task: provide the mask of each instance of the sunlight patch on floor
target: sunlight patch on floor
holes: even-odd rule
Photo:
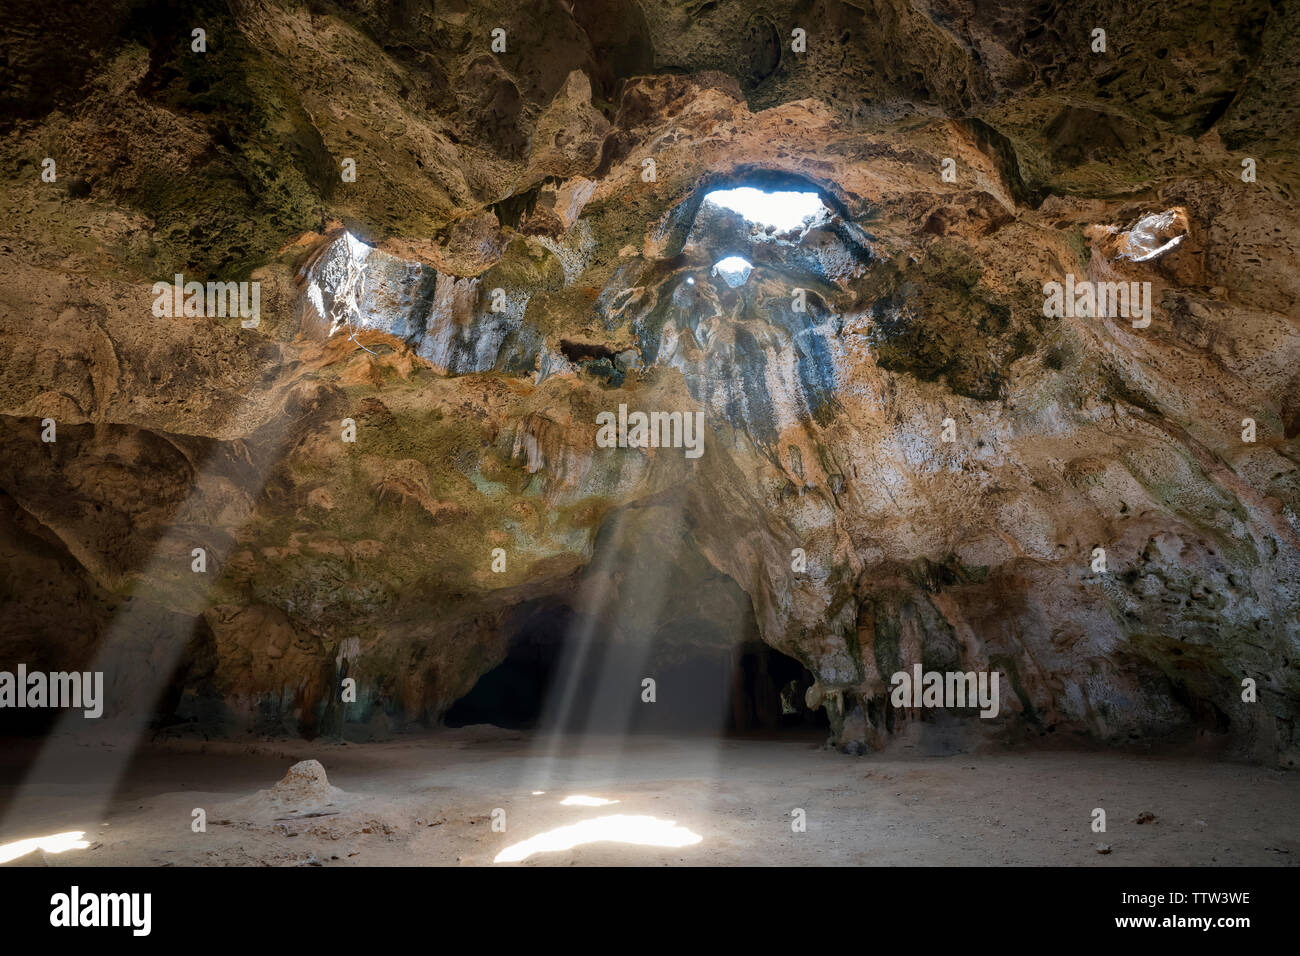
[[[644,846],[681,847],[699,844],[703,837],[670,821],[648,816],[615,815],[587,820],[547,831],[504,849],[495,857],[494,862],[519,862],[539,853],[568,850],[581,845],[600,842],[612,842]]]
[[[83,839],[85,831],[68,831],[62,833],[16,841],[0,845],[0,864],[19,858],[38,849],[56,854],[75,849],[84,849],[90,846],[90,842]]]

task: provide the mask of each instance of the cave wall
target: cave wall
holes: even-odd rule
[[[511,609],[542,598],[600,593],[592,613],[611,640],[667,642],[685,620],[751,617],[762,640],[808,666],[840,747],[878,748],[929,718],[887,706],[889,674],[914,664],[1003,674],[1003,716],[962,722],[971,738],[1020,741],[1055,735],[1131,745],[1211,737],[1260,760],[1295,765],[1300,623],[1300,362],[1295,5],[824,2],[352,3],[16,4],[5,41],[0,246],[0,494],[4,573],[3,660],[108,669],[113,710],[147,709],[168,722],[313,735],[359,719],[397,727],[435,722],[505,655]],[[787,235],[758,232],[701,201],[711,187],[742,184],[819,190],[831,216]],[[705,413],[705,453],[595,447],[596,414],[619,407]],[[1043,315],[1043,284],[1077,278],[1151,283],[1152,321]],[[259,281],[262,319],[155,316],[154,282]],[[1144,262],[1132,252],[1143,217],[1170,211],[1175,248]],[[720,255],[741,250],[755,268],[735,289],[710,272]],[[358,703],[338,707],[340,677],[358,680]],[[1108,52],[1089,50],[1094,24],[1108,28]],[[207,29],[208,51],[191,50],[192,27]],[[208,571],[191,572],[192,548],[206,549]],[[1258,702],[1242,701],[1242,679],[1258,682]],[[807,30],[807,51],[791,50],[793,28]]]

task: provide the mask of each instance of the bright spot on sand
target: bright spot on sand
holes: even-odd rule
[[[83,838],[85,831],[69,831],[47,836],[26,839],[0,845],[0,864],[16,859],[41,848],[48,853],[61,853],[74,849],[85,849],[91,844]]]
[[[782,232],[801,226],[806,218],[818,216],[829,211],[816,192],[792,191],[765,192],[752,187],[739,187],[734,189],[716,190],[707,193],[704,200],[739,213],[747,220],[764,226],[772,225]]]
[[[566,806],[604,806],[618,803],[621,801],[582,795],[572,795],[561,801],[561,805]]]
[[[661,820],[650,816],[616,815],[592,819],[550,830],[504,849],[495,858],[494,862],[520,862],[537,853],[567,850],[580,845],[599,842],[613,842],[647,846],[682,847],[701,843],[702,837],[685,828],[677,826],[674,821]]]
[[[544,795],[545,791],[532,791],[531,795]]]

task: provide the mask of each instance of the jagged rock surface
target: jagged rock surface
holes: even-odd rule
[[[842,747],[883,746],[923,715],[887,706],[888,675],[901,668],[996,669],[1007,678],[1003,717],[966,727],[1014,741],[1055,733],[1126,744],[1208,735],[1284,767],[1300,760],[1300,246],[1297,19],[1295,5],[932,3],[600,2],[387,4],[241,0],[228,6],[107,3],[88,11],[19,3],[5,41],[0,260],[0,556],[6,587],[0,649],[33,667],[84,667],[109,643],[114,707],[146,707],[125,674],[153,673],[170,719],[314,734],[339,727],[338,679],[358,681],[352,720],[435,721],[501,659],[519,610],[614,595],[586,609],[612,641],[725,646],[753,635],[805,663]],[[594,446],[596,413],[618,407],[706,412],[705,455]],[[791,233],[760,232],[701,200],[716,185],[816,188],[829,215]],[[151,286],[173,277],[262,283],[261,320],[155,317]],[[1152,320],[1043,316],[1044,282],[1080,279],[1152,283]],[[718,258],[739,252],[754,266],[735,289],[711,271]],[[1089,51],[1093,26],[1108,28],[1108,53]],[[193,26],[207,29],[209,52],[190,52]],[[206,575],[191,573],[192,547],[210,555]],[[793,28],[808,30],[808,53],[790,51]],[[58,158],[57,182],[40,180],[45,156]],[[1242,702],[1242,679],[1258,682],[1258,703]],[[507,53],[490,52],[495,27],[506,29]],[[54,445],[39,440],[46,417],[59,426]],[[792,549],[807,552],[807,572],[791,572]],[[1243,418],[1257,421],[1257,441],[1241,441]]]

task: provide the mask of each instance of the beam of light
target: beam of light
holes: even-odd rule
[[[609,653],[612,626],[617,631],[620,617],[635,613],[637,621],[656,620],[673,601],[670,575],[687,529],[686,501],[677,495],[660,500],[661,516],[655,528],[645,527],[632,518],[638,512],[634,504],[616,508],[600,532],[601,543],[581,577],[572,607],[577,611],[562,643],[560,660],[551,675],[540,725],[551,731],[535,741],[532,754],[521,770],[521,782],[530,788],[581,793],[643,778],[646,771],[637,748],[631,746],[632,733],[642,708],[666,706],[642,702],[640,678],[657,676],[649,662],[659,635],[623,643],[619,650]],[[647,551],[641,538],[647,534],[671,544],[653,549],[658,560],[638,563],[633,580],[622,565],[629,555]],[[701,757],[692,749],[685,757],[685,763],[717,766],[721,754],[716,747]],[[717,717],[719,734],[725,730],[727,706],[724,701]],[[652,470],[661,463],[657,457],[651,464]],[[653,474],[644,478],[654,487]]]
[[[829,212],[816,191],[781,191],[765,192],[752,187],[739,187],[731,189],[714,190],[705,195],[705,201],[738,213],[750,222],[765,226],[770,225],[783,232],[801,226],[806,220],[818,218]]]
[[[76,830],[16,841],[0,845],[0,864],[6,863],[39,849],[47,853],[57,854],[76,849],[87,849],[90,845],[89,841],[82,839],[86,831]]]
[[[104,673],[107,702],[123,709],[95,721],[85,720],[79,710],[64,711],[45,740],[38,756],[0,823],[0,834],[22,826],[47,811],[47,787],[64,776],[68,767],[78,767],[85,814],[96,817],[103,815],[138,746],[146,740],[154,708],[182,660],[202,611],[196,611],[192,625],[157,627],[149,600],[127,601],[105,629],[93,662],[87,669]],[[176,580],[178,566],[184,570],[180,580],[190,607],[201,608],[203,597],[218,576],[189,572],[189,550],[200,543],[206,548],[209,567],[220,567],[236,543],[233,533],[224,540],[217,534],[194,533],[185,516],[203,511],[207,503],[229,494],[223,473],[240,443],[227,442],[226,454],[214,454],[196,473],[188,496],[159,538],[145,567],[139,570],[132,592],[148,594],[153,582]],[[245,446],[250,463],[244,488],[250,500],[256,500],[298,423],[281,415],[260,428],[256,452]],[[140,666],[136,649],[139,633],[156,633],[148,668]],[[91,742],[101,742],[108,747],[92,765],[85,764],[84,747]],[[123,683],[129,684],[130,694],[122,692]]]
[[[237,545],[238,520],[215,535],[194,531],[214,525],[215,504],[229,499],[231,482],[247,493],[247,520],[254,520],[257,500],[307,414],[296,421],[283,414],[271,415],[245,439],[213,439],[220,450],[195,466],[190,492],[156,542],[146,564],[135,572],[131,591],[145,593],[158,582],[175,581],[178,573],[182,583],[178,592],[186,605],[195,609],[193,624],[183,627],[156,627],[149,600],[128,601],[105,628],[90,670],[105,673],[105,697],[121,706],[133,700],[135,707],[89,722],[77,711],[63,711],[0,822],[0,833],[21,827],[47,810],[46,787],[64,776],[67,768],[77,766],[89,816],[104,813],[138,746],[146,739],[155,704],[162,696],[207,605],[207,593],[220,576],[189,572],[191,547],[204,545],[209,566],[219,568]],[[136,648],[139,633],[157,633],[148,668],[141,668]],[[86,766],[84,746],[91,740],[111,746],[93,766]],[[348,234],[342,239],[351,257],[363,257],[365,246]],[[305,283],[316,284],[325,254],[306,270]],[[226,420],[236,419],[247,409],[231,406]],[[210,432],[219,435],[225,422],[216,419]],[[129,684],[129,694],[121,692],[123,682]],[[167,439],[167,431],[152,432]]]
[[[589,688],[583,686],[582,675],[591,657],[598,649],[598,612],[615,600],[610,588],[619,548],[612,547],[596,554],[579,584],[575,607],[579,612],[567,634],[554,680],[548,688],[540,725],[555,730],[546,739],[543,751],[531,759],[525,770],[525,778],[541,789],[551,789],[556,765],[566,728],[590,707]],[[627,511],[619,508],[611,522],[610,536],[612,541],[623,541],[627,535]]]
[[[648,639],[630,641],[619,647],[599,646],[599,641],[608,641],[610,624],[618,628],[628,605],[628,596],[621,590],[630,585],[636,588],[637,614],[653,617],[669,603],[669,575],[677,550],[660,555],[664,560],[639,568],[635,584],[623,581],[617,562],[643,549],[643,536],[658,536],[677,542],[685,530],[684,504],[665,504],[661,522],[655,530],[641,527],[630,520],[636,509],[620,509],[608,538],[608,546],[593,574],[586,577],[577,608],[583,611],[582,650],[560,668],[561,693],[571,712],[576,710],[575,701],[581,701],[581,734],[588,736],[599,734],[626,740],[636,722],[639,708],[650,706],[641,701],[641,678],[654,676],[648,667],[655,642]],[[588,675],[585,662],[592,656],[599,664],[599,674]],[[563,732],[569,724],[557,720],[555,728]],[[597,632],[597,622],[606,622]],[[654,485],[652,474],[645,479]],[[583,682],[590,676],[590,685]]]
[[[505,848],[495,857],[494,862],[521,862],[535,854],[568,850],[581,845],[600,842],[611,842],[635,845],[679,848],[702,843],[702,837],[670,820],[663,820],[650,816],[615,815],[586,820],[579,823],[555,828]]]
[[[610,805],[618,803],[621,801],[582,795],[571,795],[561,801],[561,806],[582,806],[593,807]]]

